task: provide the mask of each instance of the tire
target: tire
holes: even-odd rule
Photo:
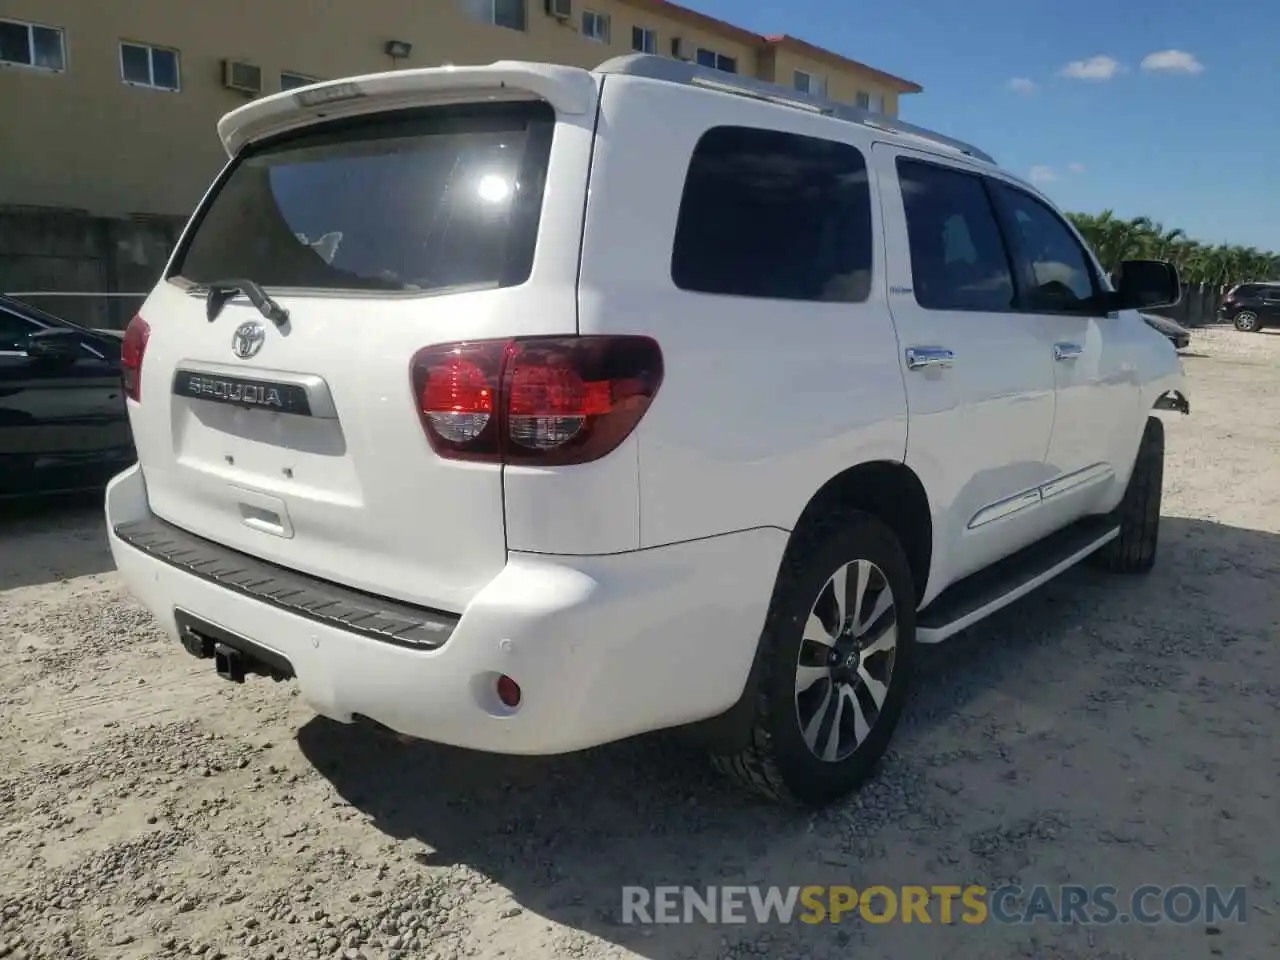
[[[1242,332],[1260,332],[1262,328],[1258,315],[1254,311],[1248,310],[1242,310],[1236,314],[1233,322],[1236,329]]]
[[[907,557],[891,529],[874,517],[863,512],[840,511],[814,526],[792,545],[782,567],[757,656],[758,682],[747,748],[734,755],[712,754],[713,765],[741,785],[778,803],[801,806],[822,806],[852,792],[875,770],[897,726],[908,690],[914,662],[916,593]],[[843,626],[862,637],[837,633],[836,644],[830,647],[835,577],[843,569],[854,596],[860,583],[870,610],[862,608],[860,632],[846,615]],[[823,633],[824,644],[805,639]],[[806,725],[812,734],[813,749],[805,739]],[[878,614],[888,590],[888,609]],[[834,738],[830,735],[838,724],[843,735]],[[802,678],[800,657],[803,650],[806,669]],[[798,678],[809,681],[799,693]],[[859,654],[859,641],[869,649]],[[821,759],[815,749],[833,758]],[[814,727],[814,717],[826,717]]]
[[[1164,453],[1164,425],[1160,417],[1150,416],[1147,421],[1133,470],[1121,502],[1111,516],[1119,523],[1120,531],[1117,537],[1090,556],[1089,561],[1094,567],[1117,573],[1146,573],[1152,569],[1157,551],[1162,493]]]

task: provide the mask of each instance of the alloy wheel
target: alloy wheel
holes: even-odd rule
[[[1251,311],[1243,311],[1237,315],[1235,322],[1236,327],[1242,331],[1246,332],[1250,332],[1254,330],[1257,324],[1257,315]]]
[[[894,594],[884,573],[873,561],[856,560],[841,567],[824,584],[812,606],[805,625],[796,666],[795,698],[797,718],[804,741],[813,755],[827,762],[840,762],[851,756],[870,734],[884,706],[893,674],[898,636]]]

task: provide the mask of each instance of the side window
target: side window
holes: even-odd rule
[[[1098,289],[1094,272],[1083,249],[1062,220],[1048,207],[1025,192],[998,181],[989,181],[1006,212],[1010,229],[1014,232],[1015,258],[1026,287],[1026,309],[1036,312],[1095,312],[1094,299]]]
[[[862,153],[852,145],[763,129],[725,126],[705,132],[694,150],[681,200],[672,256],[672,279],[677,287],[690,291],[748,297],[802,301],[861,302],[869,297],[872,260],[871,210],[867,170]]]
[[[29,321],[6,310],[0,310],[0,353],[24,352],[28,336],[38,328]]]
[[[915,297],[925,309],[1006,312],[1013,308],[1014,284],[1002,236],[983,183],[976,175],[929,163],[899,157],[897,165],[905,209]]]

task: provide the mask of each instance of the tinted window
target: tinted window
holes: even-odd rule
[[[30,46],[30,32],[27,24],[0,21],[0,61],[21,64],[30,64],[32,60],[32,52]]]
[[[0,309],[0,352],[25,352],[28,335],[39,328],[30,322],[6,310]]]
[[[991,185],[1005,207],[1015,235],[1015,257],[1025,281],[1027,309],[1052,312],[1092,310],[1095,291],[1094,276],[1083,249],[1061,219],[1049,208],[1023,191],[992,180]]]
[[[142,46],[126,44],[121,44],[121,66],[123,79],[129,82],[150,85],[152,81],[151,72],[150,49]]]
[[[936,165],[900,158],[897,163],[906,216],[915,296],[922,308],[947,310],[1008,311],[1013,307],[1014,289],[1008,258],[993,210],[981,180],[976,176]]]
[[[244,277],[274,288],[429,291],[464,286],[498,287],[522,283],[530,273],[555,113],[545,103],[440,108],[360,119],[281,138],[242,156],[216,191],[175,264],[175,273],[197,283]]]
[[[720,126],[705,133],[694,151],[681,202],[672,258],[672,280],[682,289],[708,293],[791,300],[857,302],[869,296],[872,255],[870,199],[864,157],[854,146],[761,129]]]

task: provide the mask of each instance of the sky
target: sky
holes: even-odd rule
[[[921,85],[925,92],[900,99],[900,118],[976,144],[994,156],[1000,165],[1034,181],[1064,210],[1095,213],[1110,208],[1123,217],[1144,215],[1205,243],[1232,243],[1280,252],[1280,4],[1271,0],[1183,0],[1176,4],[1145,0],[964,0],[880,0],[682,0],[682,4],[763,34],[790,34]]]

